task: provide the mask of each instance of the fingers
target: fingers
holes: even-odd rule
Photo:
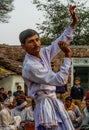
[[[61,41],[58,43],[60,47],[61,48],[65,46],[69,46],[68,45],[66,42],[62,41]]]
[[[69,10],[72,16],[73,15],[75,14],[75,11],[74,11],[76,7],[77,6],[70,6]]]
[[[75,10],[76,6],[75,4],[74,6],[70,6],[69,11],[70,9],[70,12]]]
[[[71,10],[72,9],[73,10],[77,7],[75,6],[77,5],[71,6],[71,4],[69,9]]]
[[[61,41],[58,43],[61,49],[65,54],[65,56],[70,58],[72,54],[72,52],[69,46],[67,45],[69,44],[63,41]]]
[[[62,51],[65,52],[67,50],[68,46],[68,44],[66,42],[62,41],[61,41],[58,43]]]

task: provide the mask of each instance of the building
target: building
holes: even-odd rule
[[[22,56],[21,49],[18,48],[20,47],[13,46],[13,47],[5,45],[0,45],[0,51],[1,49],[0,54],[0,87],[4,87],[5,91],[12,90],[12,92],[16,91],[17,89],[17,85],[21,85],[23,92],[24,90],[24,81],[21,75],[22,67],[22,61],[20,61],[20,54],[21,54]],[[19,54],[17,53],[21,53]]]
[[[6,76],[8,81],[11,80],[11,77],[13,77],[12,80],[13,78],[18,77],[16,81],[14,79],[13,82],[14,86],[16,86],[16,84],[21,84],[21,78],[18,76],[21,76],[22,64],[25,54],[24,50],[19,46],[12,46],[4,45],[0,45],[0,68],[4,69],[5,71],[5,69],[9,71],[9,73],[2,73],[0,69],[0,85],[5,86],[3,82],[2,84],[2,79],[4,83],[5,82],[6,82],[5,80]],[[85,94],[89,89],[89,46],[70,46],[72,50],[72,60],[70,72],[68,85],[70,90],[70,88],[73,84],[73,80],[75,76],[80,76],[81,80],[81,83],[84,88]],[[64,57],[64,56],[63,52],[61,52],[52,60],[51,64],[52,62],[52,69],[56,72],[60,69],[60,65],[62,64]],[[12,88],[11,84],[10,86],[8,84],[9,88],[11,85]]]

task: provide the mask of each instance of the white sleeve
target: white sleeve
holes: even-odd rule
[[[68,79],[69,72],[71,61],[69,58],[65,58],[64,61],[63,65],[60,67],[60,71],[57,73],[55,73],[51,70],[46,69],[41,66],[40,66],[36,64],[32,65],[26,64],[28,65],[24,66],[23,73],[23,77],[31,81],[32,82],[38,83],[41,84],[46,84],[54,86],[58,86],[66,84]]]
[[[74,30],[70,25],[68,28],[64,30],[64,32],[60,35],[62,36],[59,36],[56,40],[51,43],[51,45],[46,48],[49,52],[50,56],[50,59],[54,58],[60,51],[61,50],[58,44],[59,41],[64,41],[68,43],[69,44],[73,39],[73,34]]]

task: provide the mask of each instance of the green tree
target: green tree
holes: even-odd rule
[[[13,2],[15,0],[0,0],[0,22],[3,23],[7,23],[10,17],[8,14],[10,12],[14,9]]]
[[[54,39],[58,37],[62,32],[65,28],[66,27],[71,23],[71,20],[69,10],[68,4],[64,4],[58,0],[54,1],[56,0],[43,0],[45,1],[37,0],[33,0],[33,4],[35,4],[38,10],[44,11],[43,12],[45,20],[40,24],[41,25],[37,24],[38,29],[41,30],[42,35],[46,36],[44,37],[50,37],[48,38]],[[75,35],[73,42],[70,43],[73,45],[85,45],[83,44],[89,45],[89,8],[85,6],[86,1],[79,1],[77,2],[78,6],[76,10],[77,16],[78,14],[79,21],[75,32],[74,33],[74,37]]]
[[[49,45],[53,39],[50,38],[46,36],[42,36],[40,40],[41,40],[42,45]]]

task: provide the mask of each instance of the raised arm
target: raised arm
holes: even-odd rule
[[[59,41],[64,41],[68,43],[69,44],[73,39],[73,33],[78,21],[78,18],[75,12],[75,10],[76,6],[70,6],[69,10],[73,21],[72,22],[69,27],[65,29],[63,33],[60,35],[62,36],[60,36],[54,41],[52,43],[48,48],[48,50],[50,53],[49,52],[50,55],[51,60],[53,58],[59,53],[61,49],[59,45],[58,44]]]
[[[75,12],[75,10],[76,6],[70,6],[69,10],[72,17],[73,21],[70,26],[73,28],[75,28],[78,22],[78,18]]]

